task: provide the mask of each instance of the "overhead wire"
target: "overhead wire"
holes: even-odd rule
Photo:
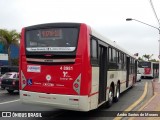
[[[152,2],[152,0],[149,0],[153,11],[156,19],[157,19],[158,25],[159,23],[159,29],[160,27],[160,21],[156,13],[154,6]]]

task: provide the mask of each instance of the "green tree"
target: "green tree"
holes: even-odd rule
[[[150,59],[152,60],[148,60],[151,62],[159,62],[155,59]]]
[[[8,55],[8,61],[10,66],[11,64],[11,55],[10,46],[11,44],[18,45],[19,45],[20,33],[19,33],[15,30],[10,30],[10,31],[6,29],[0,29],[0,43],[4,45],[6,47]]]
[[[139,57],[138,59],[139,61],[143,61],[145,60],[141,57]]]
[[[141,57],[144,57],[146,60],[147,58],[147,62],[148,61],[152,58],[153,54],[152,55],[148,55],[146,54]]]
[[[15,59],[11,59],[12,65],[17,66],[19,65],[19,58],[13,58]]]

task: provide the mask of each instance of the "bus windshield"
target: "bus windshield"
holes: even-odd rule
[[[78,38],[78,28],[47,28],[45,29],[39,29],[26,31],[26,50],[29,52],[54,52],[52,51],[60,52],[64,52],[62,51],[69,52],[74,51],[76,49]]]
[[[139,68],[151,68],[151,62],[139,62],[138,65]]]

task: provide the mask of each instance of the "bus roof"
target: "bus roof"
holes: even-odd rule
[[[102,41],[108,44],[121,51],[132,57],[136,59],[136,58],[133,54],[129,53],[129,52],[118,45],[115,41],[111,41],[111,40],[101,35],[92,28],[91,29],[92,35],[98,38]]]

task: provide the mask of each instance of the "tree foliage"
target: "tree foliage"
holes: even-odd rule
[[[20,33],[19,33],[15,30],[0,29],[0,43],[4,45],[6,47],[8,55],[8,61],[11,66],[11,56],[10,45],[12,44],[20,46],[19,45]]]
[[[15,59],[11,59],[11,61],[13,66],[18,66],[19,64],[19,58],[13,58]]]
[[[141,61],[146,61],[157,62],[157,60],[156,59],[152,59],[153,55],[154,54],[148,55],[150,54],[144,54],[146,55],[142,55],[142,57],[139,57],[138,60]]]
[[[148,55],[146,54],[141,57],[144,57],[146,59],[148,60],[146,61],[150,61],[151,57],[152,59],[153,53],[152,55]]]

